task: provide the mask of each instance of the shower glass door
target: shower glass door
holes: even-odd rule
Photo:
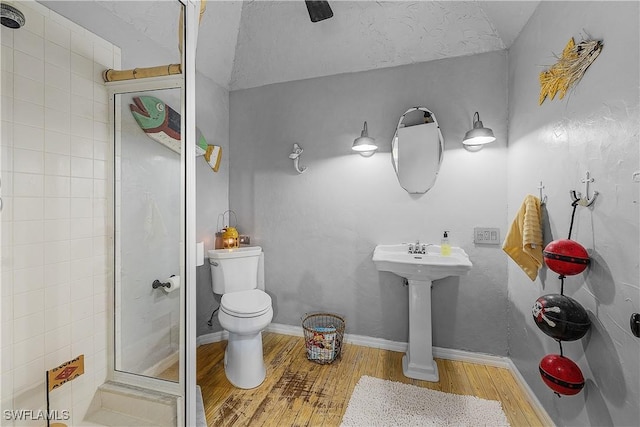
[[[141,84],[131,83],[135,91],[126,90],[113,94],[115,148],[114,225],[114,281],[115,287],[113,364],[116,372],[172,382],[180,382],[181,335],[184,330],[182,307],[183,295],[180,279],[184,276],[182,257],[184,223],[182,166],[183,146],[182,120],[183,92],[180,79],[166,78],[157,83],[146,83],[146,90],[139,90]]]

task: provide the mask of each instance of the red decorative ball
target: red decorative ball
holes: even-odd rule
[[[580,392],[584,386],[585,382],[583,375],[579,367],[573,361],[566,357],[556,354],[549,354],[542,359],[539,365],[539,371],[543,381],[550,388],[557,393],[565,395],[574,395]]]
[[[575,241],[567,239],[561,239],[550,242],[545,248],[543,253],[545,264],[553,271],[559,274],[567,276],[575,275],[584,271],[590,262],[589,256],[585,248]]]
[[[548,294],[538,298],[532,308],[532,316],[538,328],[551,337],[560,341],[573,341],[582,338],[590,328],[591,324],[588,314],[581,304],[572,298],[559,294]]]

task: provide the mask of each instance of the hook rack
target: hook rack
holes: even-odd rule
[[[594,190],[592,197],[589,197],[589,184],[594,182],[596,180],[590,176],[590,172],[586,171],[585,178],[580,181],[584,184],[584,198],[583,194],[574,190],[570,190],[570,196],[573,202],[585,207],[589,207],[594,203],[596,199],[600,192]]]
[[[545,195],[543,191],[545,187],[543,184],[543,181],[540,181],[539,186],[537,187],[539,191],[539,196],[541,203],[542,204],[546,204],[547,200],[547,196]]]
[[[293,160],[295,170],[300,174],[301,174],[306,171],[307,167],[300,167],[299,164],[299,158],[303,151],[302,147],[299,146],[299,144],[295,143],[293,145],[293,150],[291,154],[290,153],[289,158]]]

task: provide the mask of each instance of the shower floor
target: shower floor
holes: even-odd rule
[[[207,424],[213,426],[241,426],[270,425],[277,426],[310,425],[339,426],[353,390],[360,377],[366,375],[415,385],[445,392],[477,396],[481,398],[501,401],[505,413],[511,426],[543,426],[542,422],[536,414],[525,393],[520,387],[508,369],[455,361],[436,359],[440,375],[440,382],[434,383],[406,378],[402,372],[402,353],[347,344],[343,348],[341,358],[328,365],[320,365],[307,360],[303,338],[264,332],[263,337],[265,362],[267,366],[267,377],[262,385],[252,390],[237,389],[228,382],[224,373],[223,360],[226,341],[199,346],[197,353],[197,381],[202,390]]]

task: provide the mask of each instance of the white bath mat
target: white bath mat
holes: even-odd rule
[[[501,403],[497,401],[481,399],[473,396],[465,396],[441,392],[407,384],[379,379],[366,376],[362,376],[354,390],[342,421],[344,427],[367,426],[470,426],[509,426],[508,421],[501,407]]]

